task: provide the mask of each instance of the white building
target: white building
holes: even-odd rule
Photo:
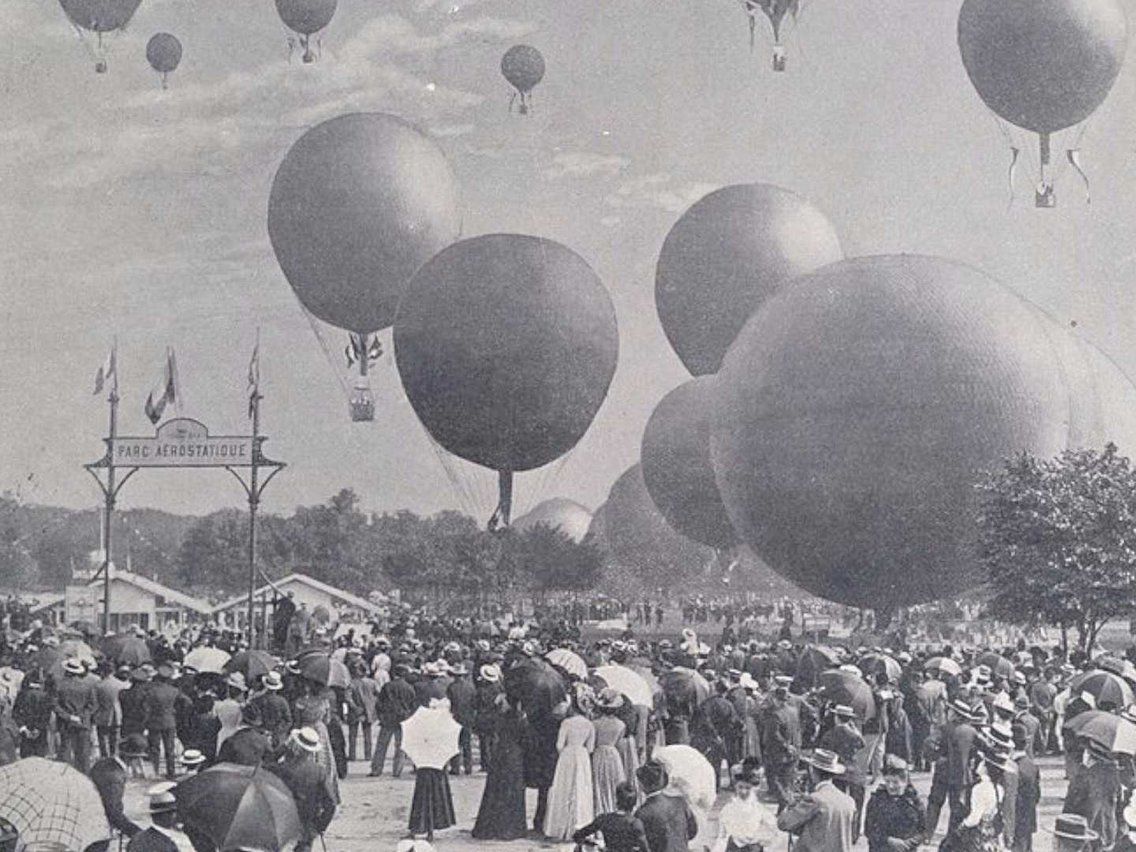
[[[275,595],[284,596],[290,593],[296,606],[305,604],[310,612],[321,606],[329,615],[332,621],[363,621],[380,615],[383,611],[380,606],[368,600],[301,573],[292,573],[281,579],[257,589],[254,596],[256,619],[259,623],[265,613],[270,620],[273,614],[272,602]],[[232,598],[212,608],[213,616],[218,625],[226,629],[243,630],[247,621],[248,593]]]

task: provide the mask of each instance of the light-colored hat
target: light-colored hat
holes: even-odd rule
[[[1056,836],[1085,842],[1097,840],[1099,836],[1095,831],[1091,830],[1085,817],[1078,814],[1071,814],[1065,813],[1058,816],[1052,833]]]
[[[206,758],[201,751],[194,749],[187,749],[182,753],[181,762],[184,766],[190,767],[197,766],[205,762]]]
[[[75,675],[83,675],[86,671],[85,667],[81,661],[77,658],[72,657],[65,660],[63,664],[63,671],[68,674]]]
[[[491,683],[498,682],[501,677],[501,673],[497,666],[490,664],[485,664],[479,667],[479,676],[481,680]]]
[[[272,691],[276,691],[282,689],[283,685],[282,678],[278,672],[273,671],[266,674],[263,678],[262,682],[265,689]]]
[[[622,706],[623,700],[622,694],[610,687],[606,687],[599,692],[595,699],[595,704],[601,708],[614,710]]]
[[[832,709],[832,713],[837,716],[845,718],[855,718],[855,711],[850,705],[837,704]]]
[[[244,676],[241,672],[233,672],[229,674],[226,682],[229,687],[244,691],[247,690],[247,685]]]
[[[815,749],[812,754],[805,757],[805,761],[820,771],[832,775],[841,775],[845,773],[846,769],[839,759],[836,753],[826,749]]]
[[[1013,703],[1012,702],[1007,694],[1003,692],[999,692],[995,697],[992,705],[994,709],[1008,713],[1012,713],[1014,709]]]
[[[149,800],[149,809],[151,813],[166,813],[176,810],[177,806],[176,799],[173,793],[173,789],[176,785],[172,782],[166,782],[152,786],[147,790],[146,795]]]
[[[316,730],[310,727],[302,727],[292,731],[290,735],[289,740],[297,745],[304,750],[313,753],[318,752],[321,746],[319,736]]]

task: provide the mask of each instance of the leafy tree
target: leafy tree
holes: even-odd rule
[[[517,535],[524,571],[531,589],[538,593],[553,591],[585,591],[595,587],[602,572],[603,561],[599,550],[589,543],[578,544],[562,531],[545,524],[538,524]]]
[[[1048,624],[1060,627],[1065,638],[1069,629],[1076,628],[1081,650],[1089,653],[1106,621],[1136,610],[1136,472],[1111,442],[1101,452],[1093,450],[1066,451],[1053,460],[1041,460],[1025,454],[1013,458],[982,482],[983,504],[979,519],[979,550],[986,567],[992,596],[988,606],[991,615],[1013,623]]]

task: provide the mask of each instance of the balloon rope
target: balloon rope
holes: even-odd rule
[[[340,370],[336,367],[337,359],[333,355],[314,316],[301,303],[301,309],[311,328],[336,378],[340,385],[346,398],[350,400],[352,391]]]

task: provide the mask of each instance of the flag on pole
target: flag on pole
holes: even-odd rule
[[[248,369],[248,415],[250,419],[253,418],[255,410],[259,397],[259,383],[260,379],[259,364],[259,339],[254,346]]]
[[[161,378],[147,397],[145,404],[145,414],[155,426],[161,419],[167,404],[176,402],[178,398],[176,360],[172,349],[167,348],[166,361]]]
[[[105,362],[99,367],[95,378],[94,395],[100,394],[109,383],[113,389],[117,390],[116,352],[116,348],[112,348]]]

